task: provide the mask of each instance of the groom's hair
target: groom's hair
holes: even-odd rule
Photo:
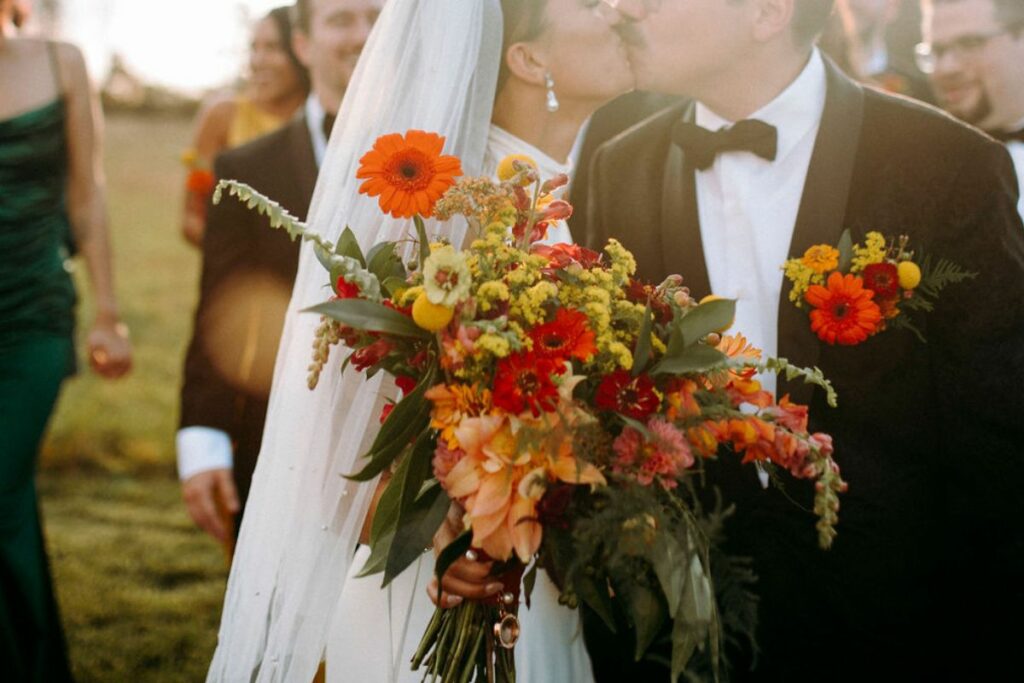
[[[834,9],[835,0],[795,0],[795,10],[793,24],[793,36],[799,47],[807,47],[813,44],[824,30]]]
[[[993,7],[994,14],[994,18],[1004,26],[1011,26],[1024,21],[1024,0],[989,0]],[[953,4],[960,0],[922,0],[922,5],[926,8],[931,5],[948,4]]]
[[[293,24],[294,28],[307,35],[310,33],[311,21],[312,7],[311,9],[312,0],[296,0],[293,10]]]
[[[501,0],[503,19],[503,32],[502,53],[497,84],[496,92],[500,92],[510,75],[505,56],[508,47],[514,43],[533,40],[541,34],[545,27],[545,16],[548,0]]]

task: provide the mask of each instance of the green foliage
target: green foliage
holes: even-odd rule
[[[843,231],[838,244],[839,257],[838,266],[838,270],[843,273],[849,272],[853,259],[854,253],[852,236],[848,229]]]
[[[381,304],[361,299],[336,299],[307,308],[304,312],[318,313],[355,329],[367,332],[379,332],[412,338],[429,339],[431,335],[415,324],[411,318]]]
[[[434,383],[437,369],[435,365],[431,365],[430,370],[422,377],[414,390],[397,404],[385,422],[365,457],[370,461],[361,471],[349,477],[356,481],[370,481],[394,463],[400,454],[409,449],[409,445],[416,437],[425,433],[429,424],[430,405],[423,395]]]
[[[921,282],[914,295],[921,294],[933,299],[937,298],[943,289],[950,284],[956,284],[977,277],[978,273],[969,271],[946,259],[940,259],[933,263],[931,257],[926,257],[921,265],[922,277]]]

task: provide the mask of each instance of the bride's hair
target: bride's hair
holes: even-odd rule
[[[510,76],[510,70],[507,63],[505,54],[509,46],[515,43],[533,40],[543,33],[545,26],[545,12],[547,8],[548,0],[501,0],[503,19],[503,53],[499,70],[496,93],[500,92]]]

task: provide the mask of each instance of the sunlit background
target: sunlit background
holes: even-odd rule
[[[120,60],[126,72],[148,84],[165,87],[191,96],[233,82],[244,70],[249,24],[263,13],[283,3],[279,0],[62,0],[47,2],[37,0],[35,20],[39,29],[79,45],[86,56],[92,78],[99,83],[104,82],[116,60]]]

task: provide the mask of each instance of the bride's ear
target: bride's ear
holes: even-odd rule
[[[519,80],[534,85],[543,86],[545,82],[545,74],[549,68],[543,54],[530,44],[523,42],[513,43],[506,51],[505,60],[510,74]]]

